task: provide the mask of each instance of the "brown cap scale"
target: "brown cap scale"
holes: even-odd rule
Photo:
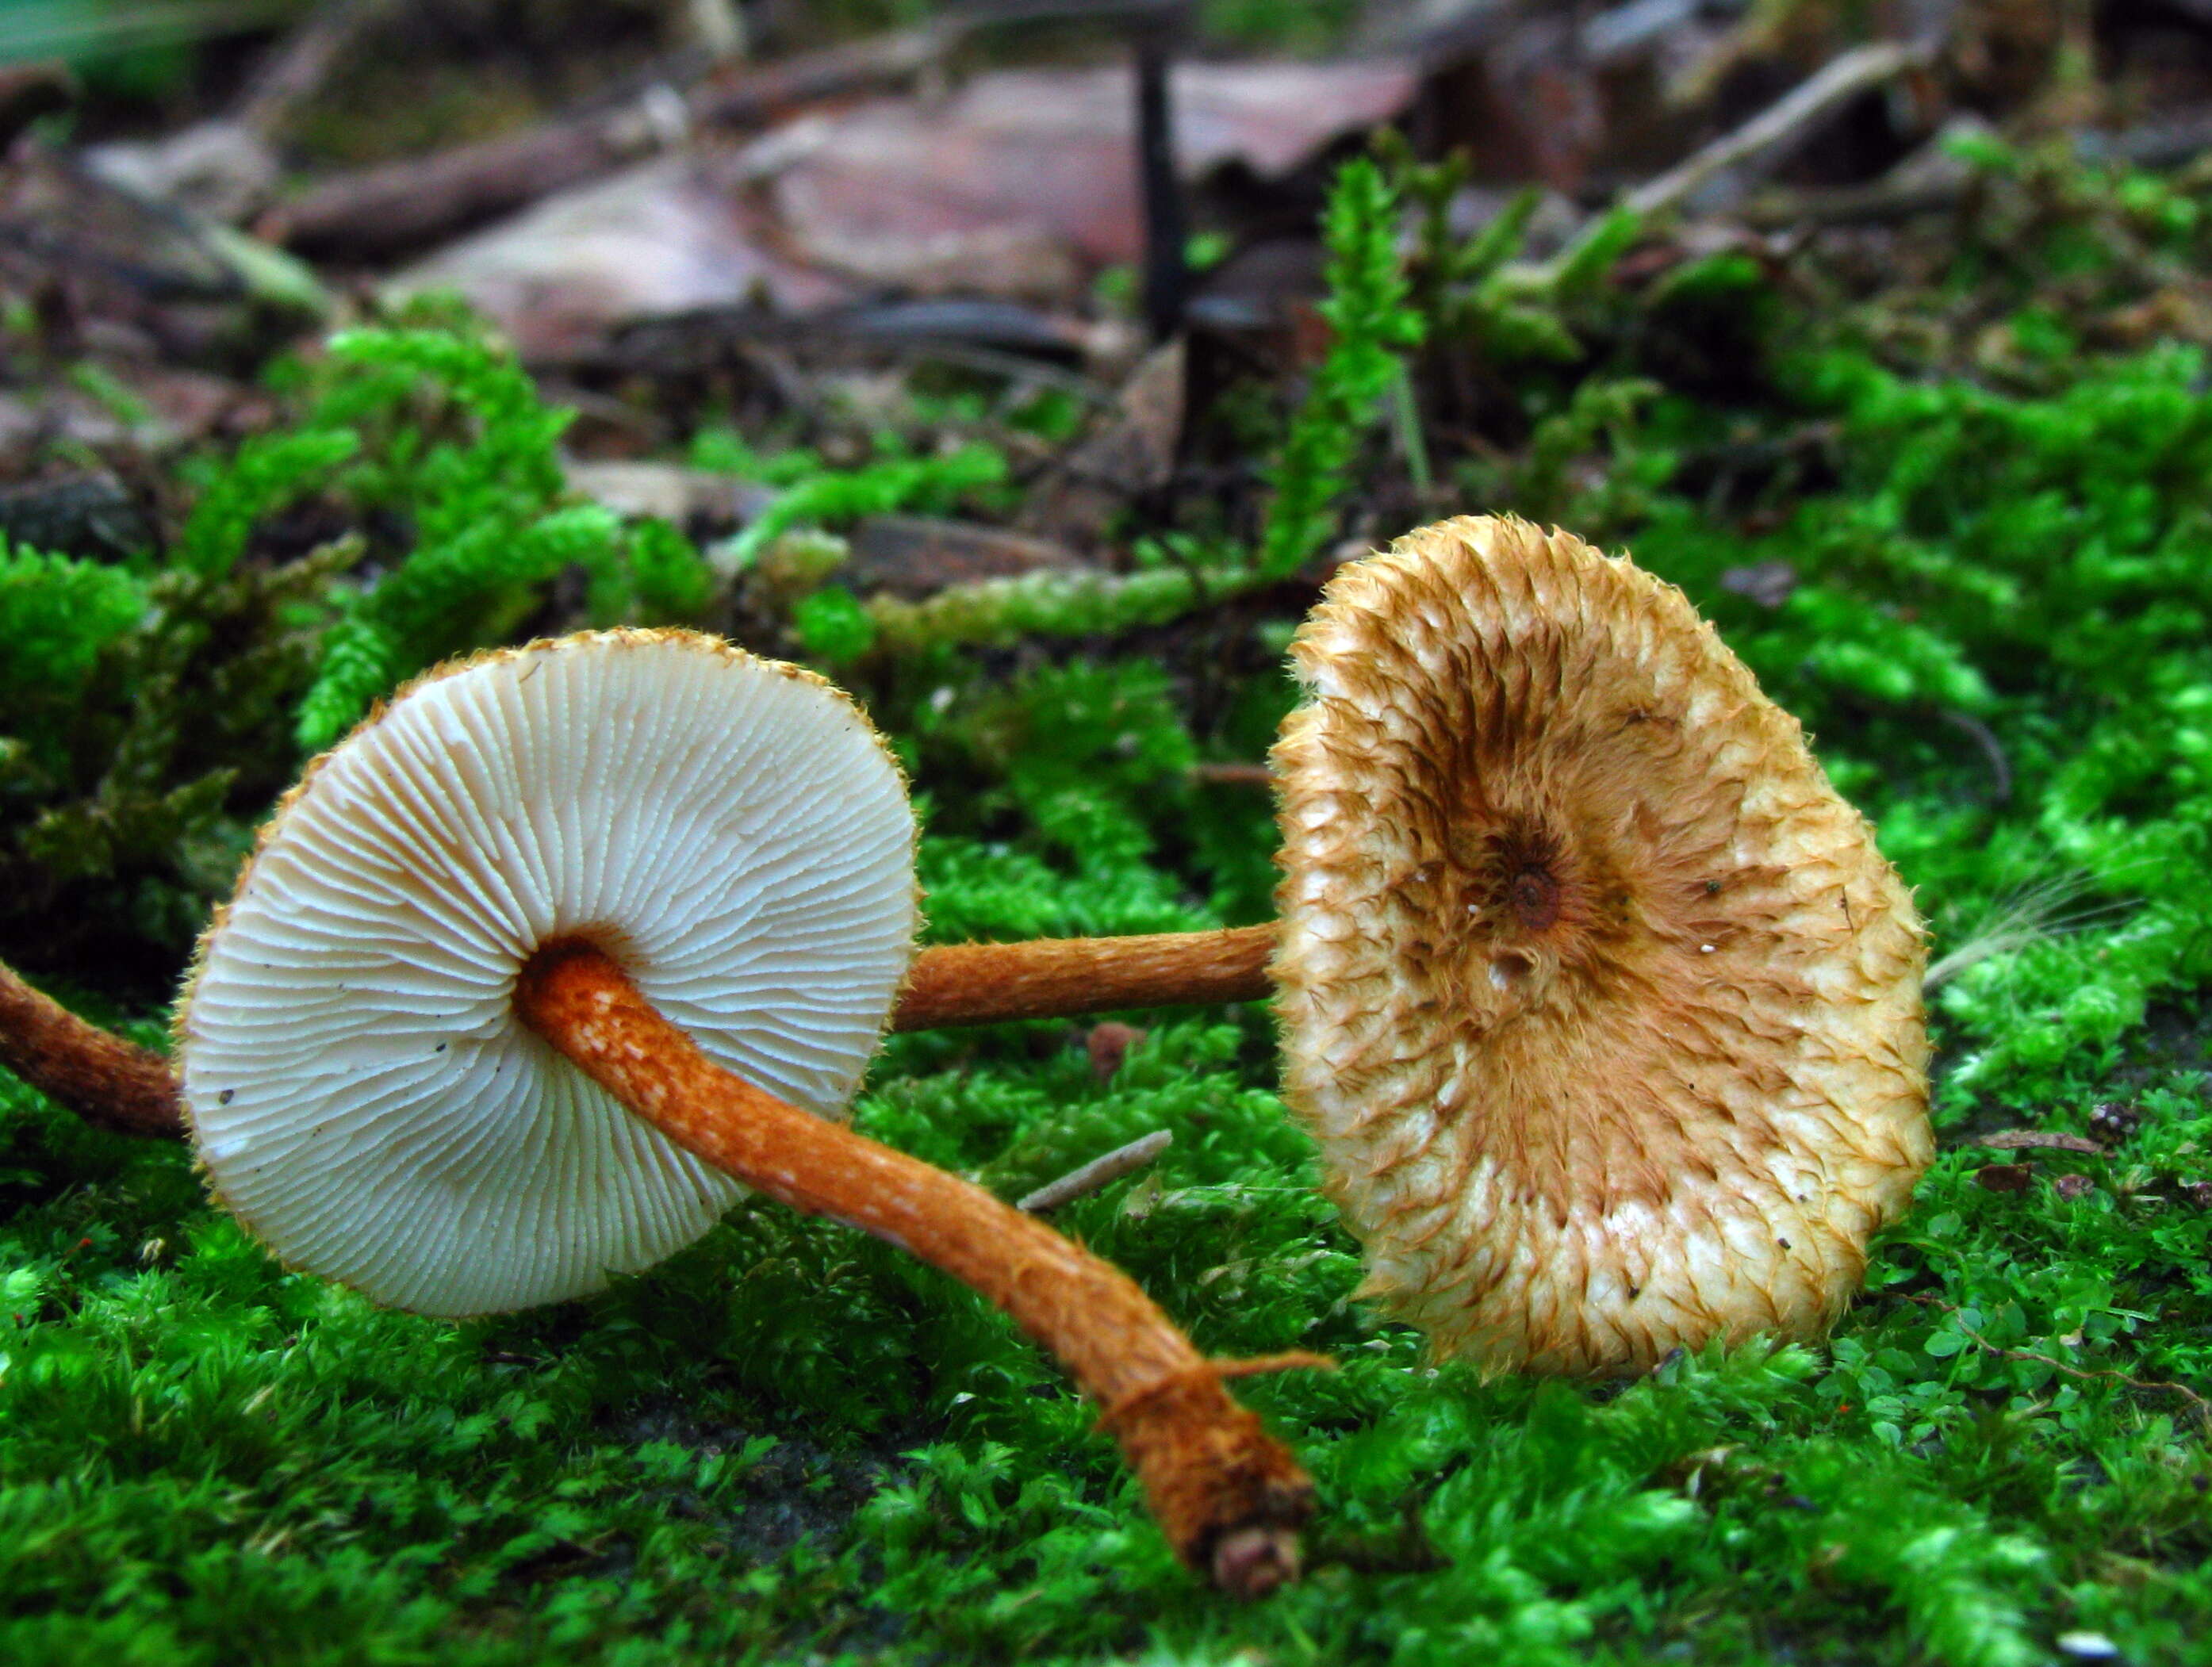
[[[1807,751],[1798,723],[1773,705],[1677,590],[1570,537],[1509,519],[1465,518],[1424,529],[1339,572],[1292,648],[1306,697],[1274,749],[1283,839],[1278,980],[1288,1098],[1322,1146],[1331,1190],[1368,1250],[1368,1290],[1452,1354],[1503,1368],[1579,1372],[1648,1367],[1675,1347],[1759,1333],[1808,1335],[1830,1323],[1859,1284],[1869,1235],[1902,1212],[1930,1154],[1920,989],[1925,938],[1905,889]]]
[[[184,1104],[212,1187],[286,1261],[401,1306],[453,1316],[572,1297],[658,1261],[712,1226],[743,1183],[897,1243],[997,1301],[1101,1403],[1177,1551],[1233,1591],[1257,1593],[1291,1576],[1311,1488],[1286,1451],[1226,1394],[1222,1379],[1257,1364],[1208,1362],[1127,1276],[983,1190],[829,1122],[853,1092],[893,1007],[917,926],[913,820],[896,764],[857,708],[819,678],[688,632],[598,633],[485,656],[426,676],[317,764],[271,822],[229,908],[209,933],[179,1014]]]

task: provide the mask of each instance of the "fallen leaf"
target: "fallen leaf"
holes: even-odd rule
[[[159,139],[116,142],[91,148],[85,154],[86,165],[111,183],[145,198],[174,203],[213,219],[237,224],[268,201],[283,172],[276,155],[264,137],[234,120],[220,119],[204,121]]]
[[[851,554],[837,571],[840,581],[863,593],[881,592],[917,601],[950,586],[1083,565],[1071,551],[1056,543],[1000,529],[934,517],[885,514],[864,519],[850,534]]]
[[[757,518],[778,495],[774,489],[720,473],[657,461],[570,461],[563,466],[570,488],[623,516],[653,516],[695,531],[723,533]]]
[[[2000,1150],[2057,1150],[2090,1155],[2102,1155],[2105,1148],[2097,1142],[2080,1135],[2059,1132],[2014,1129],[1975,1138],[1972,1144]]]
[[[1977,1183],[1987,1191],[2002,1194],[2014,1194],[2027,1191],[2033,1182],[2033,1171],[2029,1165],[1990,1165],[1978,1169],[1976,1177]]]
[[[978,76],[949,100],[876,99],[837,116],[805,115],[730,153],[693,151],[660,157],[553,196],[403,271],[387,286],[394,295],[455,289],[497,322],[528,358],[576,355],[623,322],[761,301],[786,313],[851,301],[859,288],[1069,301],[1097,267],[1138,259],[1144,240],[1134,155],[1132,73],[1115,68],[1076,71],[1005,71]],[[1305,162],[1335,138],[1388,119],[1411,101],[1419,76],[1407,62],[1380,60],[1328,64],[1193,64],[1175,71],[1176,135],[1181,171],[1195,179],[1232,161],[1273,179]]]
[[[1021,516],[1024,529],[1055,540],[1087,548],[1097,542],[1131,497],[1161,488],[1173,476],[1183,426],[1186,392],[1186,353],[1180,338],[1148,355],[1124,382],[1113,405],[1061,459],[1033,493]]]
[[[1133,72],[1121,66],[1088,70],[1010,70],[979,75],[946,100],[875,100],[835,120],[823,141],[777,176],[773,194],[793,246],[824,265],[884,282],[901,262],[913,263],[907,282],[925,278],[963,240],[1036,234],[1090,268],[1137,260],[1143,249],[1142,216],[1135,166]],[[1291,173],[1338,137],[1386,121],[1408,105],[1419,84],[1416,69],[1405,60],[1381,59],[1328,64],[1190,64],[1172,70],[1173,125],[1179,173],[1194,181],[1233,161],[1266,180]],[[1036,278],[1039,271],[1011,265],[971,274],[963,287],[999,293],[993,283]]]
[[[730,160],[684,155],[664,157],[545,200],[523,213],[453,244],[394,276],[387,288],[397,297],[433,289],[454,289],[497,323],[526,358],[544,359],[580,353],[625,320],[764,301],[784,312],[829,306],[851,298],[843,282],[775,253],[772,223],[745,192],[741,171]]]

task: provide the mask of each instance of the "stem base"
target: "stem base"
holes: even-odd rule
[[[1296,1575],[1297,1529],[1311,1510],[1311,1483],[1290,1454],[1222,1386],[1238,1364],[1208,1362],[1133,1280],[1039,1221],[968,1182],[780,1100],[714,1062],[655,1011],[616,963],[595,946],[572,940],[541,947],[519,974],[514,999],[518,1016],[618,1100],[705,1161],[795,1209],[830,1217],[898,1245],[984,1294],[1057,1359],[1097,1404],[1144,1485],[1155,1515],[1178,1554],[1237,1596],[1258,1596]]]

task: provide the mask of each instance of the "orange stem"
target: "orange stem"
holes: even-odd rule
[[[904,1031],[1173,1005],[1204,1005],[1261,999],[1272,992],[1266,970],[1275,940],[1275,928],[1267,924],[1218,931],[929,947],[915,956],[893,1016],[891,1029]],[[96,1124],[143,1135],[178,1137],[184,1132],[176,1084],[163,1058],[91,1025],[27,985],[0,963],[0,1063]]]
[[[1276,928],[1271,923],[1229,930],[930,947],[916,956],[898,1001],[891,1028],[902,1031],[1152,1007],[1251,1001],[1267,996],[1272,988],[1265,970],[1275,946]]]
[[[175,1136],[183,1129],[176,1081],[166,1058],[91,1025],[22,981],[3,964],[0,964],[0,1065],[94,1124],[129,1134]]]
[[[1058,1360],[1103,1410],[1103,1419],[1145,1485],[1153,1512],[1178,1554],[1235,1594],[1256,1597],[1296,1574],[1297,1525],[1310,1512],[1311,1483],[1294,1460],[1223,1387],[1224,1365],[1208,1361],[1130,1278],[1042,1224],[963,1180],[781,1101],[715,1064],[653,1009],[616,963],[592,946],[573,942],[543,947],[521,970],[514,999],[520,1017],[623,1104],[707,1162],[795,1209],[834,1219],[896,1244],[983,1293]]]

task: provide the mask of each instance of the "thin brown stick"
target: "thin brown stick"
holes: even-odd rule
[[[177,1083],[163,1056],[109,1033],[70,1013],[0,964],[0,1065],[95,1125],[136,1135],[173,1136],[182,1132]]]
[[[1272,991],[1266,970],[1276,938],[1271,923],[1221,931],[940,946],[926,949],[915,958],[897,1005],[891,1028],[902,1031],[1162,1006],[1243,1001],[1264,998]]]
[[[1927,50],[1906,43],[1880,41],[1850,49],[1735,129],[1708,143],[1672,169],[1628,192],[1623,205],[1644,219],[1678,208],[1719,174],[1766,157],[1770,161],[1848,102],[1872,88],[1928,62]]]
[[[337,174],[271,211],[256,228],[271,240],[315,252],[365,259],[426,244],[654,151],[693,126],[752,125],[790,107],[905,78],[937,59],[958,31],[949,26],[921,27],[735,71],[681,92],[664,83],[616,109],[572,116],[447,151]]]
[[[1096,1402],[1145,1486],[1154,1512],[1179,1555],[1237,1595],[1257,1596],[1296,1574],[1296,1528],[1310,1512],[1310,1482],[1289,1454],[1222,1387],[1223,1367],[1206,1360],[1132,1280],[1045,1226],[965,1181],[784,1103],[716,1065],[655,1011],[612,960],[590,945],[571,943],[542,948],[522,969],[514,996],[518,1015],[624,1104],[708,1162],[793,1208],[844,1222],[898,1245],[985,1294],[1060,1361]]]
[[[325,0],[270,55],[257,65],[228,119],[265,141],[272,138],[296,110],[320,90],[336,65],[370,29],[394,9],[395,0]]]
[[[1265,763],[1231,761],[1223,762],[1202,761],[1193,765],[1190,770],[1191,779],[1202,784],[1240,786],[1265,789],[1273,785],[1273,771]]]
[[[1152,1162],[1173,1143],[1171,1130],[1156,1130],[1085,1164],[1037,1189],[1017,1201],[1016,1208],[1028,1214],[1044,1214],[1096,1192],[1116,1180]]]

